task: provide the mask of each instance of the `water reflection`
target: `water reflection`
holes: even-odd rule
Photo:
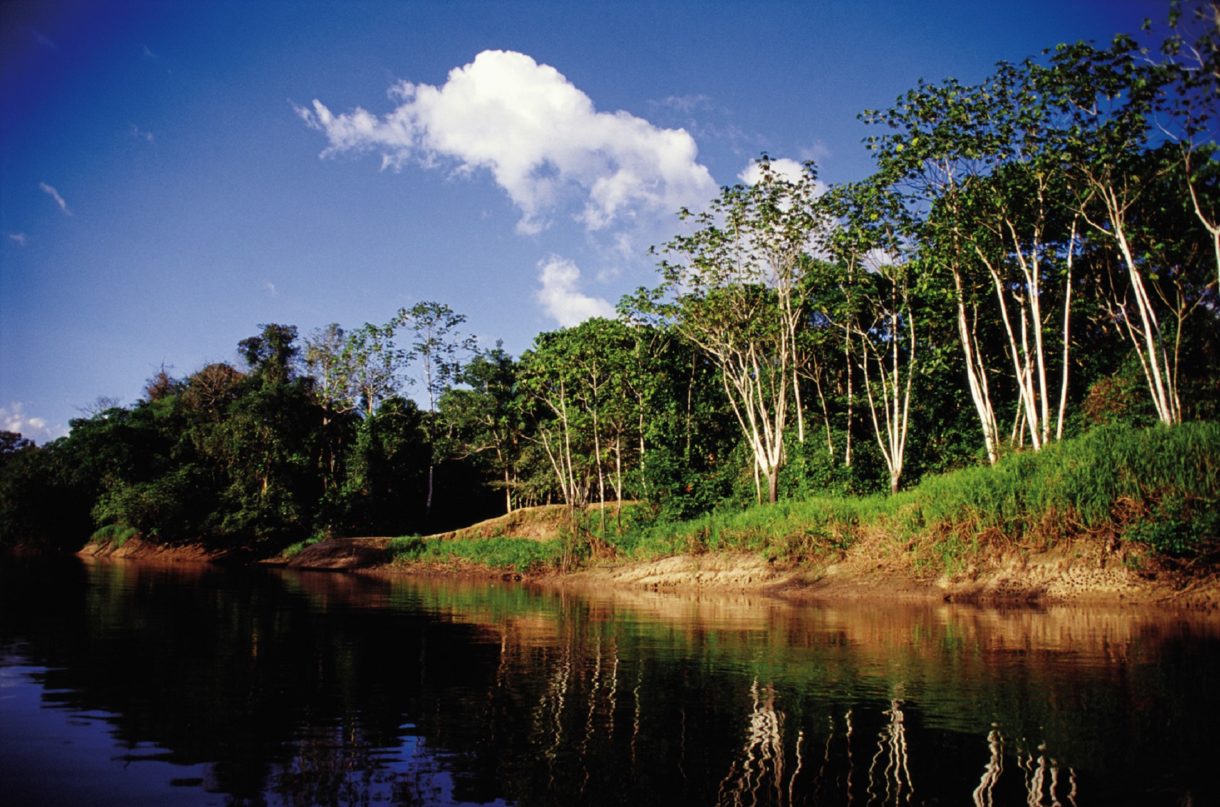
[[[739,805],[973,803],[977,805],[1218,801],[1210,773],[1211,726],[1220,698],[1211,684],[1220,668],[1220,629],[1206,618],[1075,609],[996,611],[941,605],[914,608],[794,607],[758,598],[540,590],[483,581],[376,580],[347,575],[101,564],[0,568],[0,735],[46,739],[0,749],[0,779],[33,781],[23,801],[86,802],[80,770],[111,794],[174,793],[173,801],[302,804],[406,803],[681,803]]]

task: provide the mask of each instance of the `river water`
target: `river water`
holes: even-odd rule
[[[792,606],[763,599],[630,592],[558,593],[507,583],[367,579],[337,574],[72,561],[0,565],[0,802],[16,804],[672,804],[1220,804],[1216,736],[1220,714],[1220,625],[1196,615],[1079,609],[990,610],[956,606]]]

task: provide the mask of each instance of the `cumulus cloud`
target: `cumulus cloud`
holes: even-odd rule
[[[73,215],[67,203],[57,189],[44,181],[40,183],[40,189],[54,200],[60,209],[67,215]]]
[[[606,300],[590,296],[578,290],[581,274],[575,263],[554,255],[538,263],[540,288],[536,295],[537,300],[541,303],[549,316],[556,320],[561,327],[571,327],[593,317],[615,317],[614,307]]]
[[[663,129],[627,112],[598,112],[591,99],[553,67],[539,64],[526,54],[506,51],[483,51],[468,65],[453,69],[442,86],[401,82],[390,89],[399,106],[382,117],[359,108],[337,115],[319,100],[296,111],[308,125],[326,135],[329,145],[322,155],[371,150],[381,152],[383,167],[396,168],[413,159],[426,167],[448,162],[460,173],[488,172],[522,213],[517,229],[530,235],[546,228],[555,212],[574,206],[573,214],[589,232],[626,225],[644,215],[674,214],[680,207],[702,205],[718,190],[707,168],[697,162],[697,146],[685,129]]]
[[[43,418],[26,416],[22,402],[13,402],[6,406],[0,406],[0,430],[19,433],[26,438],[40,443],[49,441],[65,435],[67,430],[60,426],[52,426]]]
[[[27,234],[20,232],[8,233],[8,238],[18,246],[23,248],[27,246],[29,240]]]
[[[770,160],[771,170],[777,178],[796,184],[804,177],[804,168],[801,163],[789,158],[780,158]],[[758,161],[751,161],[748,166],[737,176],[741,181],[749,186],[755,184],[763,177]],[[819,181],[818,186],[823,185]]]

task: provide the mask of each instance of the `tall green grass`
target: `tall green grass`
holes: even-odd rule
[[[90,537],[90,543],[99,544],[110,543],[115,549],[120,548],[129,540],[138,534],[138,530],[130,526],[119,524],[107,524],[97,529]]]
[[[564,540],[539,541],[523,538],[501,537],[477,539],[447,540],[406,536],[390,540],[389,551],[393,562],[402,563],[422,562],[443,564],[460,562],[496,568],[511,569],[521,573],[539,571],[558,568],[564,555]]]
[[[686,521],[649,520],[646,507],[626,509],[621,520],[607,517],[604,531],[600,513],[577,513],[565,535],[550,542],[508,537],[454,540],[403,537],[391,542],[391,555],[401,562],[471,563],[521,572],[569,568],[592,557],[646,560],[678,554],[729,551],[758,552],[775,561],[793,563],[837,557],[867,534],[884,536],[895,553],[906,553],[915,564],[953,571],[990,545],[1044,550],[1067,537],[1092,533],[1140,543],[1165,556],[1196,557],[1220,548],[1220,423],[1194,422],[1173,427],[1135,428],[1120,425],[1106,426],[1041,450],[1010,453],[993,466],[973,467],[927,478],[914,488],[892,496],[818,496],[741,509],[729,507]]]
[[[869,528],[891,535],[895,544],[951,569],[987,542],[1045,548],[1068,535],[1102,532],[1143,543],[1163,555],[1191,556],[1211,550],[1220,539],[1220,423],[1195,422],[1169,428],[1104,427],[1037,452],[1011,453],[993,466],[974,467],[928,478],[912,489],[894,496],[820,497],[713,513],[690,521],[652,524],[612,540],[620,554],[642,560],[682,552],[733,550],[760,551],[772,558],[795,562],[845,551]]]

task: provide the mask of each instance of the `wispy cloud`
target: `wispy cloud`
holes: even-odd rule
[[[143,58],[151,60],[156,60],[160,58],[158,54],[153,51],[146,43],[141,46],[141,54]]]
[[[270,297],[278,297],[279,293],[275,284],[270,281],[265,281],[263,285],[264,290]]]
[[[675,110],[684,114],[690,114],[697,110],[710,108],[712,97],[702,94],[689,94],[678,96],[668,96],[658,101],[651,101],[653,105]]]
[[[799,151],[800,159],[807,160],[812,160],[820,163],[832,156],[832,151],[825,141],[819,138],[814,140],[813,142]]]
[[[713,97],[702,94],[687,94],[649,100],[648,105],[666,125],[680,126],[702,142],[717,141],[724,143],[736,153],[757,153],[760,148],[765,147],[766,139],[763,133],[748,131],[738,124],[732,110],[717,103]]]
[[[46,49],[55,51],[59,51],[59,45],[36,29],[29,28],[32,37],[37,44]]]
[[[57,189],[44,181],[40,183],[40,189],[54,200],[61,210],[61,211],[70,216],[72,213],[67,203]]]
[[[488,171],[521,212],[518,231],[533,235],[550,225],[556,212],[567,211],[590,232],[630,226],[636,219],[674,214],[680,207],[701,205],[713,196],[717,187],[707,169],[699,163],[694,139],[682,129],[663,129],[627,112],[599,112],[590,98],[555,69],[516,51],[483,51],[471,63],[452,70],[443,86],[401,82],[390,90],[400,105],[382,117],[360,108],[337,115],[316,99],[310,109],[297,107],[298,114],[310,126],[324,133],[330,143],[323,156],[366,150],[381,151],[383,167],[399,168],[412,158],[428,168],[450,160],[460,174]]]
[[[29,241],[28,236],[24,233],[18,232],[8,233],[8,238],[18,246],[23,248],[27,246]]]
[[[547,312],[561,327],[571,327],[593,317],[615,317],[614,307],[606,300],[590,296],[579,290],[581,272],[574,262],[553,255],[538,263],[540,287],[535,297]]]
[[[150,144],[156,144],[156,139],[152,131],[145,130],[134,124],[132,124],[129,129],[129,135],[136,139],[142,140]]]
[[[45,442],[65,435],[68,431],[62,426],[49,424],[44,418],[28,416],[24,410],[24,405],[20,402],[13,402],[6,406],[0,406],[0,430],[18,433],[24,437],[39,442]]]

